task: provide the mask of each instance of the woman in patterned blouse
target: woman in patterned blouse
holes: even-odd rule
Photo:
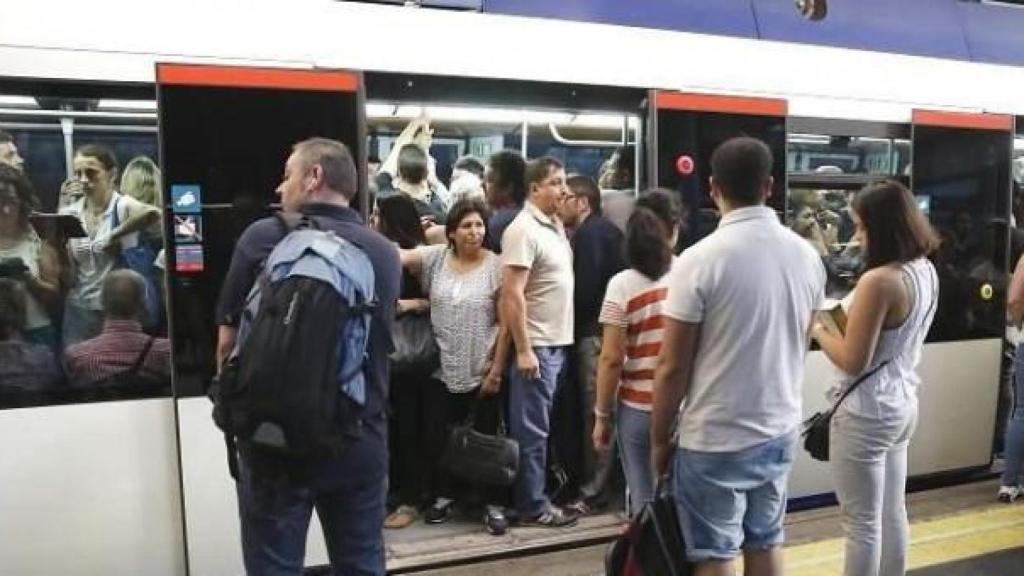
[[[449,211],[445,225],[448,244],[422,247],[402,253],[403,266],[421,278],[422,284],[429,297],[432,327],[440,352],[440,366],[428,385],[443,398],[439,405],[444,406],[442,417],[436,419],[431,441],[434,451],[430,459],[433,469],[428,471],[436,498],[424,515],[427,523],[445,522],[450,516],[457,486],[440,466],[448,428],[464,421],[473,412],[477,429],[489,434],[497,431],[499,416],[497,399],[493,397],[499,390],[509,342],[507,333],[498,323],[497,306],[501,277],[501,264],[497,255],[483,247],[487,209],[481,199],[459,200]],[[484,521],[488,532],[499,536],[507,530],[507,520],[499,506],[487,505]],[[482,396],[492,397],[486,401],[477,401]]]

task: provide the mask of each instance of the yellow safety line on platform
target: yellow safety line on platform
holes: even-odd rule
[[[954,516],[918,522],[912,525],[908,569],[927,567],[980,556],[1012,548],[1024,547],[1024,505],[1002,505],[997,507]],[[829,576],[842,574],[843,550],[843,539],[839,538],[792,547],[785,549],[786,574],[792,576]]]

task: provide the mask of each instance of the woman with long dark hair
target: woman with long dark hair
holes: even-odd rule
[[[927,256],[938,247],[938,238],[907,187],[895,181],[885,181],[862,189],[853,200],[853,217],[864,264],[849,311],[845,334],[836,332],[816,321],[811,332],[828,358],[844,374],[829,393],[834,400],[862,375],[867,375],[838,407],[831,421],[830,454],[846,536],[845,575],[850,576],[895,576],[904,574],[909,530],[904,499],[908,445],[916,424],[918,411],[917,386],[920,380],[916,372],[924,340],[934,317],[938,295],[938,277]]]
[[[628,510],[631,516],[654,497],[655,478],[651,464],[650,427],[654,372],[663,333],[662,303],[668,291],[661,281],[671,266],[683,213],[675,194],[669,191],[657,189],[643,193],[637,201],[626,227],[626,255],[629,268],[612,277],[608,284],[599,318],[603,328],[602,346],[598,366],[593,442],[597,450],[608,450],[613,429],[617,429],[617,439],[630,496]]]
[[[405,366],[398,362],[393,362],[389,396],[392,412],[389,424],[392,485],[399,504],[385,520],[385,528],[404,528],[417,519],[420,507],[428,491],[424,481],[429,464],[425,439],[429,429],[429,419],[432,412],[426,379],[417,366]],[[378,231],[403,250],[411,250],[427,244],[415,203],[405,195],[394,195],[376,200],[375,220]],[[429,313],[429,302],[418,278],[407,271],[403,271],[400,296],[396,310],[398,323]]]

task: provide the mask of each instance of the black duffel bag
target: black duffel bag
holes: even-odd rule
[[[444,452],[442,463],[445,469],[455,477],[473,484],[504,487],[513,485],[517,476],[519,461],[519,446],[515,440],[506,436],[504,422],[502,418],[497,435],[490,435],[475,430],[475,421],[476,411],[479,401],[475,399],[467,419],[464,423],[454,426],[450,430]]]
[[[690,576],[693,572],[693,565],[687,560],[685,543],[680,527],[674,497],[659,483],[654,500],[643,507],[631,520],[625,532],[614,541],[608,549],[605,558],[606,576]]]

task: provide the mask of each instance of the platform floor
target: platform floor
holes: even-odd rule
[[[994,500],[998,482],[992,480],[911,494],[908,499],[911,524],[910,576],[1024,576],[1024,500],[1008,506]],[[489,536],[475,523],[463,522],[440,526],[422,526],[388,533],[389,569],[399,572],[414,571],[425,576],[593,576],[603,574],[604,543],[564,551],[490,561],[455,567],[416,571],[427,562],[453,561],[460,556],[493,554],[512,549],[537,549],[581,536],[597,538],[616,533],[622,520],[614,514],[585,519],[581,526],[571,530],[515,529],[501,539]],[[787,518],[786,574],[794,576],[841,576],[843,542],[837,507],[792,513]]]

